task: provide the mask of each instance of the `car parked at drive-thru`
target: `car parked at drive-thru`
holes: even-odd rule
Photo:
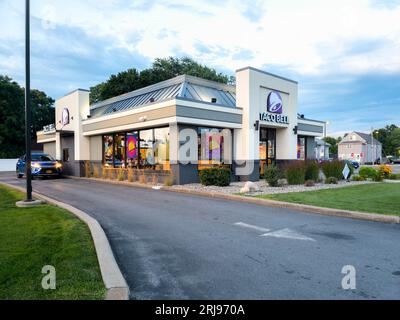
[[[62,163],[56,160],[50,155],[43,153],[31,153],[31,171],[33,177],[44,177],[51,176],[60,177],[63,171],[62,168],[63,167]],[[18,159],[16,166],[16,173],[18,178],[22,178],[25,174],[26,154]]]

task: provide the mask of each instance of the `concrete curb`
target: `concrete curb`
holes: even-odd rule
[[[321,214],[321,215],[342,217],[361,220],[396,224],[400,224],[400,216],[393,216],[380,214],[368,213],[346,210],[320,207],[272,200],[235,195],[226,194],[211,192],[200,191],[185,189],[176,189],[164,186],[159,190],[200,196],[218,199],[242,202],[266,206],[289,209],[304,212]],[[73,179],[80,179],[88,181],[95,181],[118,185],[143,188],[148,189],[152,189],[152,186],[142,184],[123,181],[115,181],[95,178],[69,177]]]
[[[108,300],[129,300],[129,288],[121,272],[113,254],[112,250],[105,233],[98,221],[90,216],[86,213],[70,205],[48,197],[37,192],[33,192],[34,197],[64,209],[70,212],[87,224],[91,233],[96,251],[99,264],[103,281],[107,291],[105,299]],[[0,182],[2,184],[11,188],[24,192],[25,189],[8,183]]]

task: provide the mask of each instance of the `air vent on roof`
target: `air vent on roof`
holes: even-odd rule
[[[211,103],[217,103],[217,98],[212,98],[211,101]]]

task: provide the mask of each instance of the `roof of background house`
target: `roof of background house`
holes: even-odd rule
[[[201,102],[216,105],[235,108],[236,104],[235,87],[228,85],[192,76],[182,75],[171,79],[164,81],[112,98],[96,103],[90,106],[91,118],[96,118],[105,115],[129,110],[135,108],[160,102],[176,98]]]
[[[350,134],[354,133],[356,134],[364,140],[365,140],[367,144],[372,144],[372,139],[371,134],[364,133],[355,131],[352,132],[344,135],[344,137],[345,137]],[[376,145],[381,145],[381,144],[377,139],[373,138],[373,143]],[[343,140],[338,144],[345,143],[349,143],[349,141],[343,141]],[[355,141],[357,141],[356,139]]]
[[[323,145],[331,147],[330,146],[332,145],[326,142],[324,142],[324,140],[316,138],[315,141],[317,146],[325,146]]]

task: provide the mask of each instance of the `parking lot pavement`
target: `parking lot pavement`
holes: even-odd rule
[[[318,215],[283,209],[162,191],[107,184],[93,181],[69,179],[33,180],[33,186],[35,190],[83,210],[98,220],[107,234],[119,265],[129,285],[132,299],[398,299],[400,295],[400,226],[381,223]],[[356,271],[356,290],[343,290],[342,282],[347,266],[353,266]],[[23,187],[25,180],[17,179],[13,173],[0,173],[0,180]]]

